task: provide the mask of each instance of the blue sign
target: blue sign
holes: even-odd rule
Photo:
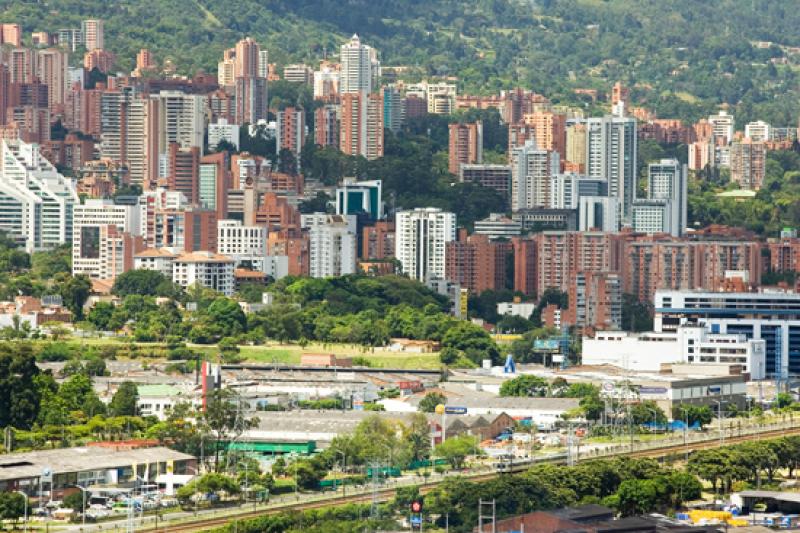
[[[721,393],[721,386],[711,386],[707,387],[707,394],[717,394]]]
[[[414,526],[420,526],[422,523],[422,518],[419,516],[412,516],[410,520],[411,525]]]
[[[451,414],[462,415],[467,413],[467,408],[465,407],[447,406],[446,405],[444,410],[445,414]]]
[[[663,394],[667,393],[667,388],[663,387],[639,387],[639,393],[643,395],[648,394]]]

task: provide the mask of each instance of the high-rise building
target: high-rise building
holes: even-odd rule
[[[41,155],[38,145],[18,140],[0,139],[0,229],[10,238],[25,246],[26,251],[46,250],[66,243],[72,238],[73,208],[79,201],[74,181],[58,173],[54,166]]]
[[[260,54],[260,46],[254,39],[248,37],[239,41],[235,47],[235,78],[250,78],[263,77],[259,75]]]
[[[622,220],[630,220],[633,201],[635,197],[637,168],[637,145],[636,120],[632,118],[612,117],[587,118],[586,149],[586,173],[590,178],[603,179],[608,182],[609,196],[615,197],[620,201]]]
[[[235,122],[241,124],[254,124],[267,118],[267,106],[268,102],[267,79],[259,77],[239,77],[235,79],[235,99],[236,105]]]
[[[605,196],[579,196],[578,201],[578,231],[592,231],[615,232],[619,230],[619,204],[617,198]]]
[[[536,247],[536,264],[535,268],[536,284],[536,294],[542,295],[549,287],[567,292],[577,272],[619,272],[623,261],[624,243],[624,235],[605,232],[569,232],[545,231],[535,235]]]
[[[745,138],[755,142],[764,142],[772,140],[772,129],[771,125],[763,121],[754,121],[745,125]]]
[[[304,143],[305,133],[305,113],[302,108],[288,107],[277,112],[276,137],[276,154],[280,154],[281,150],[287,150],[293,154],[295,158],[295,168],[299,167],[299,157]]]
[[[84,54],[84,69],[90,72],[95,69],[102,73],[109,74],[113,68],[115,59],[114,54],[111,53],[102,49],[95,49]]]
[[[267,50],[260,50],[258,58],[258,77],[268,79],[269,81],[271,72],[270,71],[271,68],[269,62],[269,54]]]
[[[502,290],[506,288],[506,265],[512,250],[511,242],[492,241],[488,236],[475,234],[461,240],[453,241],[446,243],[446,279],[457,283],[463,288],[469,289],[470,293],[479,294],[486,290]]]
[[[384,115],[384,127],[395,133],[399,132],[404,122],[404,116],[403,99],[401,93],[393,83],[382,88],[383,95]]]
[[[13,48],[8,53],[8,60],[7,64],[9,68],[11,83],[32,83],[38,75],[36,68],[37,55],[35,50],[27,48]]]
[[[339,89],[340,71],[329,65],[320,68],[320,70],[314,72],[314,98],[328,101],[339,95]]]
[[[357,244],[356,237],[356,217],[352,215],[331,215],[323,213],[301,215],[301,226],[308,230],[309,244],[309,276],[321,278],[356,273]]]
[[[558,153],[538,148],[534,140],[530,139],[521,147],[515,148],[511,153],[512,187],[511,207],[514,211],[523,209],[542,208],[550,207],[551,201],[551,178],[559,172],[560,165]]]
[[[379,64],[375,50],[361,42],[357,35],[353,35],[350,41],[341,46],[340,61],[339,94],[369,92],[375,88],[379,73]]]
[[[533,127],[536,143],[539,148],[557,152],[563,161],[566,156],[566,115],[549,112],[536,112],[524,116],[525,123]]]
[[[219,152],[201,157],[199,172],[198,195],[198,202],[201,208],[216,211],[218,221],[228,218],[228,191],[231,187],[231,180],[229,154],[225,152]]]
[[[233,259],[237,267],[244,267],[266,273],[269,266],[267,244],[267,228],[263,226],[248,226],[237,220],[218,220],[217,252]]]
[[[676,216],[675,202],[671,200],[659,200],[639,199],[634,202],[631,221],[631,227],[635,232],[650,235],[662,233],[666,233],[676,235],[680,233],[679,226]]]
[[[235,48],[231,48],[223,51],[223,59],[218,64],[217,75],[219,86],[233,88],[234,87],[236,78],[236,55]]]
[[[315,110],[314,133],[314,138],[315,144],[324,147],[328,146],[339,147],[339,134],[340,128],[338,116],[340,108],[337,104],[325,104]]]
[[[626,243],[622,270],[625,293],[636,294],[641,302],[651,301],[655,291],[659,289],[702,289],[712,291],[722,291],[727,285],[726,273],[732,271],[744,272],[751,283],[757,286],[760,281],[762,264],[761,247],[759,243],[751,241],[689,241],[660,237],[647,237]]]
[[[11,81],[10,73],[8,68],[6,65],[0,64],[0,125],[4,125],[7,124],[6,113],[10,103]]]
[[[382,180],[360,181],[356,181],[352,178],[345,178],[341,186],[336,189],[336,213],[342,215],[357,215],[364,212],[371,220],[377,220],[382,219],[384,215],[382,197]]]
[[[446,275],[446,246],[448,242],[455,240],[456,226],[456,217],[454,213],[443,211],[437,208],[417,208],[413,210],[399,211],[396,215],[396,251],[395,256],[400,262],[402,271],[412,279],[425,282],[430,279],[444,279]]]
[[[83,35],[81,30],[76,28],[62,28],[57,31],[57,42],[59,46],[65,48],[69,51],[74,52],[78,50],[84,43]]]
[[[311,84],[313,83],[314,73],[313,69],[307,65],[303,64],[293,64],[284,66],[283,77],[285,81],[294,83]]]
[[[608,189],[606,180],[593,179],[571,172],[565,172],[553,176],[551,180],[551,199],[550,208],[555,209],[578,209],[579,201],[581,197],[588,196],[599,197],[608,196]]]
[[[119,234],[140,235],[139,206],[127,205],[116,205],[110,200],[87,199],[83,205],[75,205],[73,213],[72,255],[72,275],[84,275],[99,279],[112,279],[126,270],[125,264],[129,270],[134,261],[132,253],[139,250],[117,250],[115,245],[110,247],[111,254],[105,254],[103,250],[109,250],[109,241],[118,241]],[[109,226],[118,231],[108,231]]]
[[[199,188],[200,150],[196,147],[182,148],[176,143],[170,143],[168,150],[168,167],[166,180],[167,190],[181,192],[191,203],[199,203]]]
[[[511,240],[513,249],[514,259],[514,277],[513,288],[515,292],[520,292],[526,295],[533,295],[537,293],[538,274],[537,269],[536,248],[537,244],[534,239],[516,237]]]
[[[85,47],[88,51],[104,48],[104,27],[103,20],[97,19],[90,19],[82,21],[82,34]]]
[[[342,94],[340,129],[340,150],[347,155],[360,155],[369,160],[373,160],[383,156],[384,137],[383,132],[383,103],[381,93],[369,94],[365,92]]]
[[[674,236],[679,236],[683,234],[687,226],[687,167],[674,159],[663,159],[658,162],[648,164],[648,199],[664,201],[672,203],[669,207],[672,211],[669,218],[673,222],[669,227],[665,227],[662,231],[667,232]]]
[[[493,189],[499,193],[505,201],[506,205],[510,205],[511,195],[511,190],[512,170],[510,165],[486,164],[461,164],[459,171],[459,181],[475,183],[488,188]]]
[[[515,123],[509,123],[508,128],[508,152],[509,160],[514,149],[524,146],[528,140],[535,140],[535,132],[533,127],[523,122],[519,122]]]
[[[730,177],[732,182],[738,183],[742,189],[759,190],[763,184],[766,171],[766,144],[763,142],[755,141],[745,138],[744,140],[732,143],[730,147]]]
[[[449,159],[448,168],[451,174],[459,175],[460,164],[478,164],[482,163],[483,157],[483,128],[481,120],[473,123],[455,123],[449,125]]]
[[[561,323],[570,326],[574,326],[583,334],[598,330],[620,330],[622,326],[622,286],[620,275],[615,272],[577,272],[568,292],[569,304],[567,309],[562,312]]]
[[[68,89],[68,56],[67,52],[61,49],[49,49],[45,50],[37,51],[36,72],[38,79],[48,87],[49,104],[51,107],[62,106],[66,103],[66,96]]]
[[[22,47],[22,29],[20,24],[14,23],[5,23],[0,25],[0,44],[8,44],[17,47]]]
[[[184,148],[198,147],[202,152],[204,145],[205,119],[205,98],[200,95],[187,94],[179,91],[162,91],[157,95],[151,96],[152,99],[157,99],[159,103],[159,120],[158,131],[159,153],[165,153],[169,144],[176,143]]]
[[[144,72],[153,70],[157,68],[157,65],[154,58],[149,50],[143,47],[137,54],[136,59],[136,63],[135,76],[141,76]]]
[[[712,134],[716,139],[720,139],[725,144],[729,144],[732,142],[734,134],[734,117],[725,111],[721,111],[720,114],[708,116],[708,121],[711,126]]]
[[[366,226],[362,228],[362,235],[361,258],[365,260],[380,260],[395,256],[395,249],[396,235],[394,222],[383,221],[379,221],[370,226]]]

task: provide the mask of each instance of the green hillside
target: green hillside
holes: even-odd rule
[[[338,0],[0,0],[0,20],[21,22],[26,32],[76,26],[82,18],[99,17],[106,20],[107,47],[117,54],[121,67],[131,68],[137,48],[148,46],[160,61],[169,56],[184,73],[201,67],[213,72],[222,50],[244,35],[252,35],[268,46],[272,59],[279,64],[297,60],[314,61],[331,52],[354,31],[380,50],[384,65],[410,65],[415,76],[456,75],[461,79],[465,90],[486,93],[517,85],[529,87],[563,101],[579,103],[571,89],[591,86],[605,91],[618,78],[634,88],[634,99],[657,109],[661,116],[678,116],[694,119],[723,102],[736,107],[737,120],[746,121],[757,115],[777,125],[797,124],[797,66],[800,56],[789,49],[800,45],[800,12],[792,2],[757,0],[529,0]],[[754,47],[756,41],[774,41],[773,47]]]

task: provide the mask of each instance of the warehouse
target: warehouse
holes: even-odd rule
[[[159,475],[168,473],[183,474],[196,472],[196,461],[195,457],[163,447],[135,448],[107,447],[88,446],[7,454],[0,456],[0,491],[22,491],[32,496],[41,490],[43,497],[49,500],[62,500],[64,493],[78,485],[82,486],[131,487],[137,478],[153,483]]]

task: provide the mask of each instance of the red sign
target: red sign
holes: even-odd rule
[[[415,501],[411,503],[411,511],[414,513],[421,513],[422,511],[422,503],[419,501]]]

